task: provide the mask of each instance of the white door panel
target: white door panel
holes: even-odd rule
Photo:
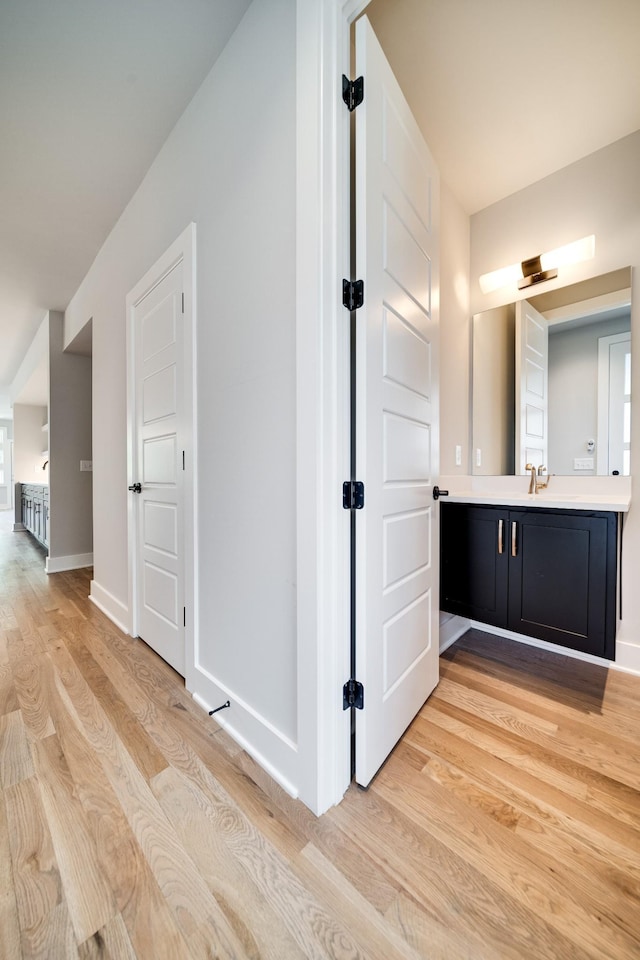
[[[181,449],[179,441],[181,419],[182,376],[182,312],[183,270],[181,261],[133,307],[135,403],[133,481],[142,483],[142,492],[135,496],[136,522],[136,632],[146,642],[181,674],[185,672],[184,627],[183,608],[184,602],[183,503]]]
[[[438,682],[438,509],[431,496],[438,472],[438,301],[437,227],[439,186],[437,169],[365,16],[356,23],[356,71],[365,77],[365,99],[356,111],[356,240],[357,276],[364,280],[364,306],[356,313],[356,445],[357,477],[365,483],[365,504],[356,523],[356,675],[364,687],[364,709],[356,711],[356,780],[366,786]]]
[[[524,475],[527,462],[535,466],[548,465],[548,321],[525,300],[516,303],[516,313],[515,430],[516,472]]]

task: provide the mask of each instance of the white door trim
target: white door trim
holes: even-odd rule
[[[350,782],[350,711],[342,711],[342,686],[349,677],[349,517],[341,502],[341,485],[349,475],[349,320],[341,301],[341,277],[350,277],[349,224],[349,114],[341,99],[341,76],[350,74],[349,24],[366,8],[368,0],[297,0],[297,261],[296,265],[297,411],[298,746],[300,759],[299,796],[318,815],[340,800]]]
[[[184,374],[184,424],[181,424],[185,450],[184,505],[184,600],[187,612],[185,632],[186,673],[188,677],[197,633],[197,524],[196,519],[197,489],[196,370],[195,357],[196,335],[196,225],[191,223],[126,296],[127,390],[127,485],[139,479],[133,476],[135,458],[134,443],[135,405],[134,322],[134,308],[179,262],[183,263],[184,305],[183,356]],[[132,637],[138,635],[137,612],[136,538],[135,505],[133,496],[128,496],[128,629]]]

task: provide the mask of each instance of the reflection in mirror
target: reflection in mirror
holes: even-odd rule
[[[628,474],[630,463],[631,268],[625,268],[609,274],[477,314],[472,322],[472,472],[477,475],[505,475],[524,472],[526,462],[547,467],[549,473],[578,476]]]

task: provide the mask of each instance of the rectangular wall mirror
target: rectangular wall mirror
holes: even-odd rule
[[[472,473],[478,475],[508,475],[525,473],[525,463],[545,466],[550,474],[581,476],[630,474],[631,267],[626,268],[474,315],[472,325]]]

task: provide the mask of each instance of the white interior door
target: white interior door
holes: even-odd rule
[[[438,506],[432,498],[438,472],[438,240],[439,177],[435,164],[368,21],[365,16],[356,23],[356,70],[364,76],[364,101],[356,110],[356,241],[357,277],[364,280],[364,306],[357,311],[356,476],[365,483],[365,504],[357,519],[356,576],[356,651],[357,677],[364,687],[364,708],[356,711],[356,780],[366,786],[438,682],[439,618]]]
[[[523,475],[526,471],[526,464],[531,462],[535,466],[548,465],[548,321],[525,300],[516,304],[515,434],[516,472]]]
[[[183,491],[184,456],[180,436],[183,395],[183,265],[181,261],[155,283],[132,307],[134,391],[132,484],[140,483],[140,491],[128,494],[133,498],[135,539],[134,631],[183,676],[185,672]]]

